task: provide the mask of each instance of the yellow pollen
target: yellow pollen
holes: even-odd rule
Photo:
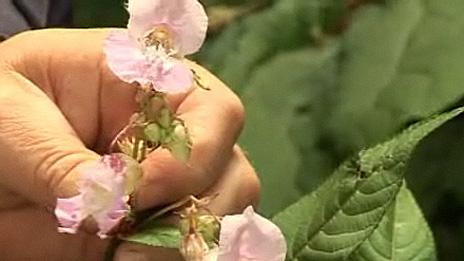
[[[163,47],[168,50],[173,49],[173,45],[172,34],[168,28],[164,26],[158,26],[144,36],[143,41],[144,45],[148,47],[153,46],[159,47],[159,46]]]

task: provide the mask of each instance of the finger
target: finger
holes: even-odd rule
[[[16,68],[29,76],[38,84],[54,99],[67,119],[87,146],[94,147],[100,152],[113,138],[116,133],[126,124],[129,117],[134,110],[133,94],[135,87],[123,84],[107,69],[102,52],[102,45],[108,30],[47,30],[27,34],[17,38],[15,45],[10,41],[11,48],[3,47],[14,53],[15,47],[21,41],[21,53],[7,56],[11,64],[18,55],[23,63],[17,62]],[[197,88],[185,97],[177,97],[177,113],[184,119],[192,134],[193,144],[192,157],[187,167],[174,159],[165,151],[158,151],[152,154],[144,164],[146,174],[136,198],[140,209],[168,202],[192,193],[199,193],[215,181],[230,153],[243,124],[243,107],[237,97],[219,80],[197,65],[191,65],[198,72],[212,90],[208,92]],[[52,48],[47,45],[39,53],[34,42],[51,43]],[[41,68],[48,68],[47,72],[33,73]],[[50,77],[48,71],[54,71]],[[99,108],[95,108],[95,104],[99,104]]]
[[[54,216],[34,206],[30,205],[24,207],[1,212],[0,219],[0,252],[1,260],[56,260],[79,261],[83,260],[90,261],[95,261],[102,260],[108,244],[108,240],[102,240],[97,237],[82,233],[71,235],[58,233],[56,229],[56,222]]]
[[[136,88],[121,81],[111,73],[106,64],[103,49],[103,42],[109,30],[101,29],[90,30],[74,29],[46,29],[22,33],[0,44],[0,64],[6,64],[29,80],[41,89],[58,107],[87,147],[93,148],[100,152],[106,152],[107,145],[117,131],[123,127],[136,108],[134,98]],[[41,43],[39,47],[36,43]]]
[[[128,119],[136,110],[135,94],[137,89],[136,85],[127,84],[116,77],[107,66],[103,47],[105,38],[110,30],[120,30],[118,29],[46,29],[22,33],[3,43],[0,47],[1,56],[0,63],[8,64],[12,69],[27,78],[46,93],[57,105],[86,146],[100,153],[107,153],[108,147],[116,134],[127,125]],[[187,94],[169,95],[169,100],[175,110]],[[36,46],[38,42],[43,43],[40,47]]]
[[[260,195],[260,183],[256,172],[241,149],[237,146],[235,146],[233,155],[222,177],[217,182],[217,183],[202,194],[203,196],[218,195],[211,203],[209,206],[210,210],[215,214],[219,216],[242,213],[245,208],[251,205],[257,207]]]
[[[100,158],[94,152],[87,150],[58,109],[48,97],[29,81],[15,72],[2,71],[0,77],[0,129],[0,183],[6,188],[34,202],[53,206],[57,197],[66,197],[76,193],[75,181],[78,175],[76,170],[80,164]]]
[[[167,261],[165,260],[174,261],[182,261],[184,260],[177,249],[172,249],[155,247],[139,244],[127,242],[124,243],[118,248],[114,258],[115,261]]]
[[[259,182],[256,173],[240,148],[236,146],[230,161],[220,179],[210,188],[204,192],[204,196],[212,195],[218,193],[218,197],[215,198],[209,206],[210,210],[215,214],[221,216],[231,214],[241,213],[247,206],[252,205],[256,206],[259,198]],[[170,249],[156,248],[140,244],[130,243],[124,243],[117,251],[115,260],[119,261],[132,260],[173,260],[183,260],[177,249]]]

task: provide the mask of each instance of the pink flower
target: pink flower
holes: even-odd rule
[[[128,30],[120,30],[111,32],[105,42],[104,49],[110,69],[121,79],[129,83],[136,82],[144,86],[149,86],[157,91],[171,93],[182,93],[192,87],[194,80],[192,71],[182,62],[184,56],[198,51],[205,39],[207,27],[207,17],[203,7],[197,0],[129,0],[127,5],[130,16],[128,24]]]
[[[88,218],[92,218],[97,223],[99,230],[98,235],[102,238],[106,237],[107,233],[120,222],[122,218],[126,216],[129,210],[128,200],[134,186],[131,182],[134,180],[134,176],[140,176],[140,171],[128,160],[127,156],[120,154],[114,154],[103,156],[101,160],[82,169],[79,184],[79,194],[70,198],[58,198],[55,213],[59,223],[58,231],[65,233],[76,233],[82,221]]]
[[[219,245],[219,251],[217,261],[281,261],[285,260],[286,250],[286,242],[280,230],[275,224],[254,212],[252,207],[250,206],[240,215],[225,216],[221,223],[221,227]]]

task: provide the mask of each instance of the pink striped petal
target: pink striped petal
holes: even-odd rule
[[[81,208],[82,206],[82,194],[74,197],[68,198],[58,198],[57,203],[55,210],[55,215],[59,223],[58,231],[62,233],[72,233],[72,234],[76,233],[78,229],[81,222],[85,217],[82,216]]]
[[[240,215],[225,216],[221,223],[221,228],[219,245],[220,251],[217,261],[235,261],[239,260],[262,261],[281,261],[285,260],[286,250],[286,243],[282,233],[278,227],[270,221],[259,215],[254,212],[252,207],[250,206]]]
[[[180,62],[174,62],[173,67],[163,74],[158,75],[158,77],[155,81],[154,87],[157,91],[169,93],[173,94],[187,92],[193,85],[193,74],[191,70],[184,64]]]
[[[101,238],[106,238],[108,233],[127,215],[129,211],[129,207],[127,203],[128,199],[127,197],[123,197],[119,198],[116,198],[114,202],[104,211],[96,213],[91,217],[96,221],[98,225],[99,231],[97,235]]]
[[[194,53],[198,51],[205,40],[208,23],[208,19],[205,11],[202,5],[196,0],[128,0],[128,9],[130,16],[128,27],[130,35],[133,39],[137,40],[143,37],[157,26],[165,26],[169,28],[174,35],[174,43],[176,48],[182,55],[186,55]]]
[[[90,217],[97,222],[99,230],[98,235],[102,238],[126,216],[129,210],[129,205],[127,204],[129,197],[126,193],[129,179],[133,179],[129,175],[140,175],[130,170],[129,164],[123,156],[119,154],[105,155],[100,160],[88,165],[80,170],[79,191],[79,195],[69,198],[58,198],[55,213],[59,223],[58,231],[65,233],[76,233],[82,221]]]
[[[168,93],[178,93],[185,92],[193,86],[193,74],[190,69],[179,60],[174,58],[160,59],[154,62],[149,62],[139,49],[137,49],[137,45],[129,38],[126,31],[113,31],[108,36],[105,42],[104,49],[106,56],[108,65],[112,72],[122,80],[128,83],[136,82],[142,85],[151,85],[157,91]]]
[[[132,83],[137,82],[141,84],[145,84],[150,83],[146,77],[146,71],[150,66],[150,64],[146,62],[146,58],[137,44],[129,36],[126,30],[116,30],[110,32],[105,41],[104,46],[104,52],[106,56],[107,63],[112,72],[122,80],[128,83]]]

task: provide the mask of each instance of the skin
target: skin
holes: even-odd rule
[[[98,158],[98,154],[106,153],[111,140],[126,123],[137,107],[134,101],[135,87],[121,82],[108,69],[102,49],[102,43],[109,30],[52,30],[48,29],[23,33],[0,44],[0,256],[5,260],[101,260],[109,242],[84,231],[76,235],[60,234],[56,232],[57,223],[53,211],[57,197],[68,197],[76,194],[76,179],[79,174],[76,170],[82,164]],[[135,207],[140,210],[173,202],[190,194],[205,195],[220,192],[219,197],[212,202],[211,209],[218,215],[240,213],[246,206],[257,203],[259,191],[259,183],[255,172],[236,142],[242,128],[244,115],[243,107],[238,98],[220,81],[204,69],[193,63],[189,63],[201,76],[212,90],[208,91],[197,88],[186,94],[169,97],[171,106],[185,122],[192,135],[193,147],[191,159],[187,165],[177,162],[166,150],[156,150],[142,164],[144,175],[135,195]],[[175,251],[124,243],[118,249],[115,260],[181,260]]]

